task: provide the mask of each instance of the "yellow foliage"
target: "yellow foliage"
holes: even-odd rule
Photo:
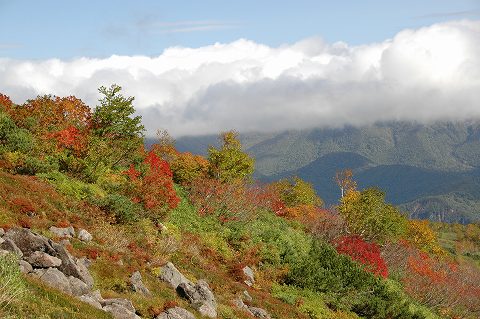
[[[445,251],[439,246],[437,238],[435,232],[431,229],[427,220],[409,220],[407,230],[407,240],[418,248],[427,252],[439,255],[444,255]]]

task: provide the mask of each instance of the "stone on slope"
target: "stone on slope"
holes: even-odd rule
[[[0,237],[4,236],[5,232],[3,228],[0,228]]]
[[[45,252],[50,255],[55,256],[55,251],[51,245],[48,239],[43,236],[36,234],[32,232],[28,229],[22,228],[13,228],[8,230],[3,238],[6,240],[8,239],[12,240],[15,244],[21,251],[26,258],[36,251],[40,251]]]
[[[112,299],[105,299],[104,302],[103,310],[112,314],[115,319],[140,319],[140,317],[135,314],[135,309],[131,301],[126,299],[118,298],[114,298]]]
[[[80,296],[88,294],[90,291],[90,289],[84,282],[77,278],[72,276],[69,276],[68,278],[70,285],[72,293],[72,295],[76,296]]]
[[[19,267],[21,272],[25,274],[31,273],[33,271],[33,267],[26,261],[21,259],[20,261],[19,259]]]
[[[190,282],[184,275],[180,273],[176,267],[170,262],[169,262],[161,268],[160,278],[164,281],[166,282],[175,289],[181,284],[184,283],[190,283]]]
[[[251,287],[252,286],[253,286],[255,282],[253,269],[248,266],[245,266],[242,270],[244,274],[247,278],[244,282],[246,284]]]
[[[25,258],[26,261],[36,268],[43,268],[58,267],[61,265],[62,261],[58,258],[50,255],[42,251],[36,251],[31,254]]]
[[[51,241],[51,243],[56,253],[55,256],[61,259],[62,263],[58,268],[66,275],[75,277],[81,280],[89,286],[90,288],[93,287],[93,279],[83,262],[77,260],[67,251],[65,247],[61,245]]]
[[[2,241],[0,244],[0,249],[11,252],[15,254],[20,258],[24,257],[22,252],[15,243],[15,242],[8,238],[5,239],[2,239]]]
[[[187,299],[195,309],[199,311],[202,316],[206,316],[212,318],[216,318],[217,314],[216,308],[217,306],[215,298],[207,282],[203,280],[199,280],[195,286],[190,282],[186,283],[182,283],[177,287],[177,291],[179,295]]]
[[[55,227],[56,226],[51,226],[49,229],[50,231],[58,237],[66,238],[70,238],[75,236],[75,232],[73,227],[71,226],[63,228]]]
[[[51,287],[59,290],[63,292],[71,295],[72,293],[70,283],[68,279],[61,271],[56,268],[49,268],[47,269],[35,269],[32,273],[33,276],[38,278],[46,284]]]
[[[147,296],[151,296],[151,294],[149,290],[144,284],[142,280],[142,277],[139,271],[135,271],[131,276],[130,279],[130,283],[132,287],[133,290]]]
[[[166,310],[157,316],[156,319],[195,319],[195,316],[190,312],[183,308],[179,307],[174,307]]]
[[[80,229],[78,233],[78,239],[85,242],[90,242],[93,238],[92,236],[88,231],[84,229]]]

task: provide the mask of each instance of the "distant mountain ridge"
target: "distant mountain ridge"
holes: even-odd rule
[[[248,133],[242,135],[242,142],[245,148],[256,160],[256,177],[261,180],[269,181],[288,176],[297,175],[312,183],[328,205],[334,204],[338,201],[339,191],[333,180],[336,171],[345,168],[352,168],[360,187],[377,186],[386,191],[388,200],[408,210],[413,216],[452,222],[480,221],[480,121],[468,122],[440,122],[429,124],[402,122],[388,122],[362,127],[326,128],[287,131],[276,133]],[[198,137],[182,137],[177,140],[177,149],[205,155],[208,145],[217,145],[217,136],[200,136]]]

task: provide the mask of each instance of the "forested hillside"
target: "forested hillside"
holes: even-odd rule
[[[374,187],[362,188],[355,176],[367,167],[380,168],[367,154],[343,153],[324,153],[320,164],[336,176],[336,192],[342,195],[334,204],[325,205],[327,198],[302,177],[286,177],[267,183],[259,183],[254,179],[255,159],[243,150],[239,133],[232,131],[221,133],[216,144],[202,150],[205,156],[180,151],[167,131],[159,131],[155,143],[146,143],[141,116],[135,116],[134,97],[123,96],[121,86],[99,88],[101,99],[92,109],[75,97],[41,96],[18,105],[0,93],[0,279],[0,318],[66,318],[165,319],[224,318],[228,319],[269,318],[286,319],[427,318],[478,318],[480,314],[480,228],[478,224],[454,225],[411,219],[389,201],[385,193]],[[299,151],[317,139],[292,139],[286,134],[262,140],[266,149],[275,141],[289,140],[279,152]],[[261,135],[251,135],[245,141],[251,151],[260,146]],[[297,153],[298,161],[313,156],[317,149],[313,147],[310,153]],[[355,169],[355,175],[348,169],[338,171],[338,163]],[[323,178],[320,170],[314,170],[319,178]],[[404,198],[413,196],[407,189]],[[417,175],[406,171],[402,176]]]
[[[347,168],[353,169],[360,187],[378,186],[386,191],[388,199],[394,203],[401,206],[417,217],[443,221],[469,222],[480,219],[480,126],[479,122],[437,123],[428,125],[402,122],[391,122],[365,127],[349,127],[334,129],[314,129],[299,131],[288,131],[275,134],[244,134],[242,138],[246,151],[256,159],[256,175],[260,180],[271,181],[283,177],[297,175],[314,184],[316,191],[322,194],[327,204],[335,204],[339,197],[339,193],[333,179],[336,171]],[[180,150],[202,153],[206,150],[204,146],[214,142],[214,136],[204,137],[184,137],[179,139],[177,145]]]

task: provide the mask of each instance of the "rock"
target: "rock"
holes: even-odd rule
[[[175,308],[170,308],[166,310],[156,317],[156,319],[195,319],[195,316],[190,312],[183,308],[177,307],[173,307]]]
[[[3,228],[0,228],[0,237],[4,236],[5,232]]]
[[[94,307],[100,309],[102,309],[102,304],[101,306],[100,302],[90,295],[86,294],[88,295],[82,295],[77,298],[84,302],[89,304]]]
[[[88,294],[90,291],[90,289],[84,282],[77,278],[69,275],[68,280],[69,281],[72,293],[72,295],[76,296],[80,296]]]
[[[51,232],[58,237],[66,238],[70,238],[75,236],[75,232],[73,227],[72,226],[63,228],[59,228],[54,226],[52,226],[49,228],[50,232]]]
[[[135,292],[138,292],[142,294],[147,296],[151,296],[151,294],[149,290],[144,284],[142,280],[142,277],[139,271],[135,271],[130,278],[130,282],[132,287]]]
[[[249,312],[256,318],[267,319],[271,319],[271,317],[269,313],[265,310],[261,308],[255,307],[248,307]]]
[[[84,268],[89,268],[91,266],[92,262],[92,261],[85,257],[84,257],[77,259],[77,263],[81,263],[81,264],[86,267]]]
[[[36,268],[43,268],[58,267],[61,265],[62,261],[58,258],[41,251],[36,251],[31,254],[26,258],[26,261]]]
[[[252,286],[254,285],[255,281],[254,277],[254,273],[252,269],[249,266],[245,266],[242,270],[244,274],[247,278],[248,279],[244,281],[244,283],[251,287]]]
[[[4,257],[10,254],[11,254],[11,252],[6,250],[0,249],[0,257]]]
[[[19,267],[21,272],[25,274],[31,273],[33,270],[33,268],[27,261],[23,260],[19,260]]]
[[[2,238],[3,243],[0,243],[0,249],[8,251],[14,253],[20,258],[24,257],[23,256],[23,253],[15,243],[14,241],[8,238],[4,239]]]
[[[160,223],[158,223],[158,227],[160,231],[160,233],[166,232],[168,230],[166,226],[164,224]],[[180,309],[182,309],[181,307]]]
[[[116,298],[108,299],[104,300],[105,305],[103,308],[103,310],[112,314],[115,319],[140,319],[140,317],[135,314],[135,309],[131,301],[126,299]]]
[[[250,302],[253,300],[253,299],[249,293],[248,294],[248,290],[247,292],[246,290],[242,292],[243,296],[245,299],[246,300]]]
[[[85,242],[90,242],[93,238],[91,234],[87,231],[84,229],[80,229],[78,233],[78,239]]]
[[[0,245],[4,242],[6,241],[4,239],[0,237]]]
[[[67,239],[63,239],[58,243],[65,247],[70,246],[71,244],[69,240]]]
[[[161,268],[160,278],[164,281],[166,282],[175,289],[182,283],[190,283],[190,281],[178,271],[174,265],[170,262],[169,262]]]
[[[93,279],[88,270],[86,266],[80,261],[75,260],[75,258],[67,251],[65,247],[57,243],[51,242],[52,246],[55,251],[55,256],[61,259],[62,263],[58,268],[66,275],[75,277],[81,280],[86,283],[89,288],[93,287]]]
[[[32,273],[33,276],[38,278],[42,281],[49,286],[71,295],[72,293],[70,283],[68,279],[61,271],[56,268],[49,268],[47,269],[35,269]]]
[[[8,230],[3,238],[7,241],[7,239],[12,240],[15,244],[21,251],[25,257],[27,257],[36,251],[40,251],[45,252],[50,255],[55,256],[55,251],[51,245],[48,239],[40,235],[35,234],[28,229],[22,228],[13,228]]]
[[[209,287],[208,283],[203,280],[199,280],[195,286],[191,282],[179,284],[176,290],[179,294],[181,296],[187,299],[192,305],[195,309],[199,311],[202,316],[206,316],[212,318],[216,318],[217,314],[216,309],[217,306],[215,298]]]

